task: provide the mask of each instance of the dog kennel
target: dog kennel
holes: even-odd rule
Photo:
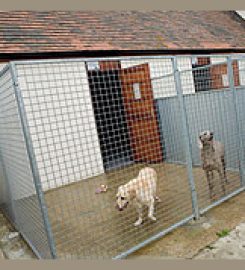
[[[211,62],[209,56],[152,56],[85,59],[64,59],[9,62],[0,72],[0,202],[2,208],[9,219],[21,233],[39,258],[122,258],[192,219],[197,218],[206,211],[244,190],[245,182],[244,174],[245,98],[245,59],[243,55],[215,56]],[[148,166],[154,168],[158,176],[158,195],[162,201],[155,204],[157,221],[148,220],[146,214],[143,225],[136,227],[132,226],[138,216],[132,204],[122,213],[115,209],[117,188],[137,176],[140,169]],[[201,163],[197,141],[199,133],[204,130],[214,131],[214,138],[224,143],[227,178],[229,182],[226,186],[226,194],[222,193],[218,175],[214,173],[213,181],[216,197],[210,201],[207,182]],[[96,189],[102,184],[109,186],[106,192],[96,193]]]

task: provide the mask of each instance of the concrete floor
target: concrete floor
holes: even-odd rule
[[[212,245],[216,246],[216,241],[220,239],[217,233],[221,232],[224,230],[232,230],[239,224],[245,222],[245,192],[243,192],[207,212],[198,222],[192,222],[180,227],[159,240],[156,241],[128,257],[130,259],[160,258],[161,259],[170,258],[174,259],[178,258],[185,259],[203,259],[203,252]],[[205,257],[207,259],[211,259],[211,256]]]
[[[137,176],[139,169],[145,166],[143,163],[126,167],[120,170],[116,170],[90,179],[77,182],[55,190],[50,191],[45,194],[50,219],[57,248],[58,257],[63,258],[111,258],[121,253],[145,240],[150,237],[192,214],[192,207],[186,167],[182,165],[170,164],[157,164],[149,166],[155,168],[158,174],[158,194],[162,201],[156,204],[156,213],[157,221],[153,222],[146,219],[144,223],[139,227],[134,227],[133,224],[137,217],[134,207],[130,206],[124,211],[120,212],[115,209],[115,197],[118,186],[127,182],[132,178]],[[199,202],[202,208],[209,205],[210,203],[206,181],[202,170],[198,167],[193,169],[194,178],[195,178]],[[240,182],[238,173],[229,171],[228,174],[229,183],[226,187],[228,193],[236,189],[240,186]],[[101,184],[107,184],[109,188],[107,193],[95,194],[95,190]],[[222,196],[218,179],[215,179],[216,200]],[[137,252],[132,256],[142,256],[147,249],[147,255],[152,255],[148,248],[155,244],[153,244]],[[178,257],[178,250],[175,251]],[[193,235],[196,233],[192,230]],[[170,251],[169,255],[172,256]]]
[[[245,258],[245,222],[241,223],[237,226],[231,231],[227,231],[227,235],[225,236],[220,237],[216,242],[208,246],[197,254],[194,258],[195,259],[235,259],[244,260]]]

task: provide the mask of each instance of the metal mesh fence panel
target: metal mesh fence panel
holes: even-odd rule
[[[28,242],[39,257],[50,258],[49,248],[39,203],[33,181],[33,177],[31,171],[21,124],[15,94],[12,75],[9,67],[5,67],[1,72],[0,77],[0,142],[1,186],[3,197],[1,197],[1,206],[9,219],[21,233]]]
[[[176,95],[175,85],[173,75],[163,76],[173,72],[171,59],[152,59],[81,61],[60,61],[34,62],[25,64],[17,63],[18,79],[22,93],[37,163],[46,200],[58,257],[73,258],[101,258],[122,257],[130,250],[145,243],[149,239],[180,222],[192,216],[191,196],[188,181],[186,165],[172,163],[175,154],[182,155],[181,141],[177,142],[170,153],[168,148],[173,135],[163,133],[165,122],[164,115],[173,109],[161,106],[161,98]],[[157,196],[162,200],[155,202],[154,217],[149,216],[150,201],[144,197],[154,189],[145,179],[138,180],[140,184],[131,190],[124,186],[138,176],[140,170],[148,167],[153,168],[157,174]],[[143,207],[143,222],[138,227],[134,225],[138,218],[137,209],[134,205],[136,199]],[[165,124],[174,129],[181,130],[181,123],[172,118]],[[121,212],[115,206],[123,205],[122,199],[130,205]],[[181,112],[176,108],[174,117],[179,118]],[[120,186],[126,189],[123,195],[119,190]],[[101,184],[108,187],[105,193]]]
[[[185,95],[184,100],[187,113],[187,123],[189,132],[192,155],[193,171],[198,198],[198,205],[202,212],[216,204],[243,187],[241,170],[244,148],[240,149],[240,141],[242,137],[242,129],[239,129],[239,121],[241,128],[244,116],[241,112],[241,104],[245,102],[244,97],[244,88],[240,83],[240,79],[243,75],[241,69],[238,73],[237,61],[233,60],[231,63],[231,73],[228,69],[228,61],[216,64],[200,66],[192,69],[193,79],[189,80],[185,75],[186,71],[181,72],[181,82],[188,87],[192,84],[194,79],[195,87],[195,93],[191,95]],[[235,98],[238,97],[239,102],[236,105]]]

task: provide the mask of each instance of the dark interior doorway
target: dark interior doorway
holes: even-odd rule
[[[132,154],[130,144],[129,132],[128,130],[123,101],[120,79],[119,74],[119,70],[90,70],[88,73],[89,83],[97,128],[100,144],[104,167],[107,170],[118,168],[132,163]]]
[[[192,63],[192,66],[193,70],[192,70],[195,87],[195,90],[196,92],[207,91],[211,90],[211,76],[210,67],[207,65],[210,65],[210,58],[208,57],[198,57],[194,63]]]

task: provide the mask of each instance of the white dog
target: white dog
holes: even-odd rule
[[[118,191],[116,196],[117,200],[117,204],[116,206],[119,211],[121,211],[126,208],[128,204],[132,201],[135,205],[139,216],[137,221],[133,225],[137,226],[143,223],[143,207],[144,205],[148,206],[148,217],[155,222],[156,218],[154,215],[154,205],[155,199],[159,201],[161,200],[156,196],[157,178],[157,174],[155,170],[151,168],[147,167],[142,169],[141,169],[137,178],[130,180],[127,184],[119,186]]]

